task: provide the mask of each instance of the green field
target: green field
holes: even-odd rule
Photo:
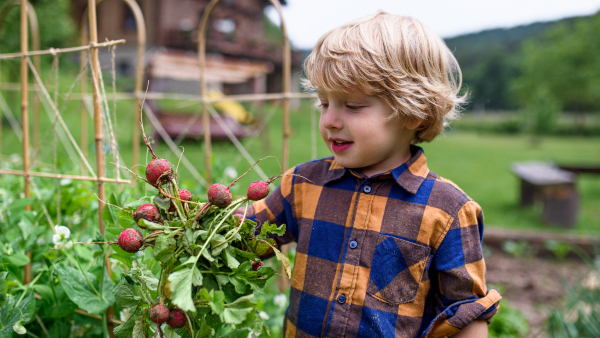
[[[431,170],[456,183],[483,207],[487,226],[520,229],[557,229],[541,224],[541,206],[525,209],[518,207],[519,181],[510,171],[511,164],[516,161],[541,160],[572,164],[600,164],[600,136],[574,137],[570,136],[544,137],[538,145],[532,145],[530,136],[515,134],[483,133],[462,130],[457,126],[456,130],[449,130],[433,142],[421,145],[424,149]],[[578,178],[577,186],[581,195],[581,210],[578,224],[573,231],[581,233],[600,232],[600,175],[582,175]],[[292,136],[290,143],[290,165],[311,160],[311,104],[307,100],[291,114]],[[268,104],[265,110],[278,109],[268,125],[268,143],[263,139],[244,139],[243,143],[255,160],[272,154],[282,159],[282,120],[281,109]],[[126,165],[131,167],[131,138],[133,127],[133,101],[122,100],[117,102],[119,148]],[[234,165],[238,173],[244,172],[250,165],[229,142],[213,142],[214,176],[222,180],[225,168]],[[48,131],[53,123],[42,110],[42,145],[42,170],[52,171],[54,137]],[[194,140],[186,140],[181,144],[185,149],[185,155],[200,173],[204,174],[204,143]],[[3,123],[1,153],[4,162],[9,154],[21,154],[21,144],[4,118]],[[79,101],[71,101],[62,115],[69,126],[75,139],[79,141]],[[183,187],[200,194],[204,190],[183,165],[179,169],[179,177]],[[70,158],[59,143],[59,163],[63,172],[79,173],[76,159]],[[162,141],[153,146],[158,156],[167,158],[173,163],[177,163],[177,158]],[[280,174],[277,160],[267,159],[259,164],[268,176]],[[260,177],[253,171],[239,182],[234,193],[242,194],[249,183]],[[91,119],[88,132],[89,138],[88,159],[94,168],[93,136]],[[329,156],[328,151],[317,134],[317,158]],[[17,116],[16,102],[18,93],[3,92]],[[61,80],[61,93],[67,93],[73,79],[63,76]],[[189,110],[190,102],[180,102],[181,109]],[[146,119],[146,130],[150,133],[153,129]],[[108,173],[114,177],[114,169],[111,165]],[[110,77],[108,73],[104,78],[108,85]],[[253,112],[254,107],[249,104],[247,108]],[[178,107],[170,102],[171,107]]]

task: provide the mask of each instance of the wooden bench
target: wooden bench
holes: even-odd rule
[[[531,161],[532,162],[518,162],[513,164],[511,170],[514,174],[520,178],[521,189],[520,196],[520,205],[523,207],[531,206],[537,201],[541,201],[543,205],[542,219],[545,224],[554,224],[569,227],[575,226],[577,219],[579,207],[579,196],[575,186],[576,177],[575,173],[560,168],[552,163]]]

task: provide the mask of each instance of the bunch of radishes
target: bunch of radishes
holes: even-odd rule
[[[248,189],[246,195],[234,201],[230,189],[241,177],[237,178],[228,186],[216,183],[208,187],[207,202],[202,202],[187,190],[179,189],[176,172],[166,159],[157,158],[144,137],[154,159],[146,166],[145,178],[138,177],[157,189],[157,195],[151,198],[146,197],[124,208],[120,208],[125,215],[131,215],[138,228],[150,232],[145,236],[133,226],[122,230],[115,244],[128,253],[136,253],[151,247],[154,261],[160,263],[160,276],[154,277],[151,271],[141,263],[136,263],[132,269],[114,290],[138,290],[140,296],[134,308],[130,308],[131,319],[114,330],[117,336],[145,337],[149,327],[146,318],[157,324],[156,331],[162,335],[161,324],[166,323],[173,329],[185,330],[192,337],[207,337],[206,328],[228,325],[233,329],[240,328],[255,308],[255,304],[249,301],[254,291],[259,290],[275,272],[272,268],[264,266],[260,257],[272,248],[290,276],[289,260],[278,251],[273,240],[268,236],[272,233],[282,235],[286,227],[264,224],[260,233],[256,232],[256,223],[246,218],[245,214],[235,214],[236,210],[253,201],[261,200],[269,194],[269,184],[279,176],[263,181],[254,181]],[[127,300],[122,302],[130,306],[135,305]],[[118,302],[122,295],[115,293]]]

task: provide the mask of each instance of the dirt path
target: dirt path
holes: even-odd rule
[[[490,256],[486,257],[487,275],[487,283],[501,285],[505,288],[502,296],[513,306],[517,308],[528,318],[531,328],[529,337],[538,337],[548,314],[547,310],[549,306],[558,306],[565,293],[563,283],[571,283],[582,278],[589,272],[589,268],[579,259],[568,259],[563,262],[559,262],[553,259],[538,258],[517,259],[501,250],[495,249]]]

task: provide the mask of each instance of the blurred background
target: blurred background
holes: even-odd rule
[[[483,207],[486,224],[485,250],[490,286],[501,288],[505,297],[503,311],[491,327],[491,337],[561,336],[560,331],[600,336],[599,309],[584,304],[599,304],[598,279],[600,218],[600,1],[401,1],[281,0],[286,29],[292,44],[292,92],[301,92],[302,62],[320,36],[328,30],[379,10],[415,17],[440,34],[457,59],[463,72],[463,91],[470,96],[462,116],[441,137],[423,146],[431,170],[453,181]],[[210,69],[215,70],[209,86],[210,96],[282,92],[282,43],[279,15],[267,0],[222,0],[209,20],[207,47]],[[147,38],[144,54],[145,78],[152,92],[198,95],[197,66],[198,24],[208,0],[138,0],[146,24]],[[112,80],[118,93],[134,92],[137,48],[137,28],[133,12],[121,0],[106,0],[98,5],[98,40],[127,39],[113,51],[105,49],[99,55],[109,104],[113,104]],[[227,119],[255,160],[268,155],[282,156],[282,110],[279,100],[257,103],[226,101],[214,107]],[[199,195],[206,191],[192,171],[204,174],[204,146],[199,124],[179,122],[201,111],[201,105],[194,99],[149,100],[151,109],[174,142],[184,147],[193,168],[181,166],[179,176],[182,186]],[[41,49],[70,47],[81,45],[80,28],[88,0],[31,0],[39,21]],[[18,59],[0,61],[1,168],[19,170],[21,163],[19,69]],[[80,54],[62,54],[55,63],[52,56],[41,57],[41,74],[50,92],[56,91],[63,115],[74,137],[79,141],[81,101],[67,97],[68,91],[79,90]],[[317,112],[311,99],[295,99],[292,103],[291,165],[331,155],[316,134]],[[76,225],[97,222],[92,211],[88,219],[75,214],[77,208],[94,208],[90,201],[73,195],[56,204],[51,189],[59,189],[65,197],[88,184],[74,181],[57,188],[52,181],[38,180],[46,195],[50,213]],[[228,182],[251,166],[227,138],[215,130],[212,161],[217,182]],[[118,148],[126,166],[132,167],[132,134],[135,105],[133,98],[115,96]],[[34,165],[40,171],[53,171],[52,122],[48,114],[41,112]],[[19,52],[19,10],[4,11],[0,35],[1,53]],[[179,156],[170,149],[151,122],[145,118],[146,130],[152,137],[156,153],[176,164]],[[66,148],[57,143],[57,163],[62,173],[79,173],[81,168]],[[22,191],[22,178],[1,175],[0,188],[5,197]],[[273,302],[276,290],[265,299],[274,328],[281,324],[281,310]],[[269,158],[260,164],[268,177],[279,174],[279,164]],[[254,171],[237,184],[239,195],[259,176]],[[94,166],[92,123],[86,155]],[[566,301],[565,294],[589,290],[575,297],[577,302]],[[13,1],[0,0],[0,11]],[[139,162],[146,163],[147,153]]]

